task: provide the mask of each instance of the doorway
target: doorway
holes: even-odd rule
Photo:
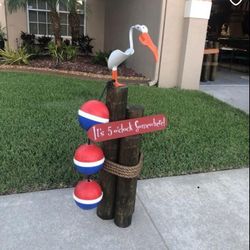
[[[203,70],[202,74],[204,74],[204,68],[211,71],[212,67],[215,75],[211,78],[208,73],[206,79],[201,74],[201,84],[249,84],[249,16],[250,4],[248,0],[243,0],[238,6],[234,6],[229,0],[213,0],[210,18],[208,24],[206,43],[210,48],[217,45],[218,51],[217,55],[213,54],[206,56],[204,54],[203,65]]]

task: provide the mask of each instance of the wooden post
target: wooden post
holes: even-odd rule
[[[136,195],[137,177],[128,179],[130,178],[117,177],[116,197],[115,208],[115,219],[114,221],[116,225],[123,228],[128,227],[131,223],[134,210]],[[120,146],[119,160],[119,164],[129,166],[134,166],[138,164],[140,156],[140,141],[141,135],[134,135],[136,136],[131,136],[121,139]],[[138,105],[136,106],[132,106],[128,107],[127,112],[127,117],[128,119],[132,118],[143,117],[144,108]]]
[[[202,69],[201,74],[201,79],[199,79],[203,82],[209,81],[208,80],[210,63],[209,59],[210,59],[208,54],[204,54],[203,59]],[[206,40],[205,49],[209,48],[208,47],[208,43]]]
[[[116,182],[117,177],[114,175],[105,171],[104,169],[99,172],[99,179],[103,192],[103,197],[97,209],[97,214],[100,218],[105,219],[114,219],[115,198]],[[128,90],[127,86],[117,88],[113,86],[113,81],[109,81],[107,89],[106,104],[109,110],[110,114],[110,121],[115,121],[122,120],[126,118],[126,113]],[[118,162],[119,150],[119,139],[115,139],[117,140],[112,140],[103,142],[103,151],[106,159],[110,160],[114,162]]]
[[[210,72],[209,79],[210,81],[214,81],[215,79],[218,65],[218,61],[219,53],[214,53],[216,54],[212,54],[211,57],[211,63]],[[219,42],[214,42],[213,48],[219,49]]]

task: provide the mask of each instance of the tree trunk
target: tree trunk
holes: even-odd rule
[[[69,23],[71,31],[72,41],[72,45],[77,45],[78,40],[80,35],[80,20],[79,15],[75,12],[70,12],[69,15]]]
[[[61,33],[60,18],[59,13],[55,11],[51,11],[50,14],[51,19],[52,23],[52,27],[55,39],[55,44],[59,47],[61,47],[62,44]]]

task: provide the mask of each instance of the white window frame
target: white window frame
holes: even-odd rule
[[[27,11],[27,30],[29,34],[30,32],[30,26],[29,15],[29,11],[36,11],[37,13],[40,12],[46,12],[46,22],[47,20],[47,16],[50,11],[51,10],[45,9],[31,8],[29,6],[27,1],[26,13]],[[79,14],[83,14],[84,16],[83,34],[86,35],[86,30],[87,32],[86,25],[87,27],[86,23],[87,19],[86,18],[86,10],[87,0],[83,0],[84,4],[84,11],[83,11]],[[44,37],[42,36],[54,37],[54,35],[49,35],[48,32],[48,28],[47,23],[48,25],[47,21],[45,24],[46,24],[46,34],[33,34],[37,37]],[[69,14],[69,11],[63,11],[59,10],[59,3],[57,6],[57,10],[60,14],[61,13]],[[71,36],[62,36],[64,35],[60,36],[64,39],[68,39],[71,40]],[[69,23],[67,19],[67,21],[67,34],[68,32]],[[39,22],[37,22],[37,29],[39,32]],[[47,9],[47,1],[46,3],[46,7]],[[38,21],[38,16],[37,19]]]

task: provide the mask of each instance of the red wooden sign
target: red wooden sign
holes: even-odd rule
[[[90,128],[87,133],[88,138],[94,142],[98,142],[110,140],[130,136],[140,134],[148,133],[156,131],[165,129],[167,125],[167,120],[165,116],[161,114],[157,115],[147,116],[146,117],[130,119],[102,124],[95,125]]]

